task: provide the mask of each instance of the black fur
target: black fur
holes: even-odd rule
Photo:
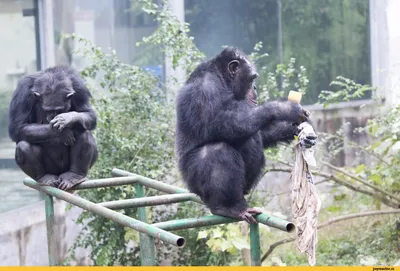
[[[249,222],[254,223],[254,219],[251,215],[259,212],[249,208],[244,196],[256,185],[265,163],[263,148],[267,148],[275,145],[279,142],[290,142],[298,132],[297,126],[308,118],[299,104],[283,101],[267,102],[259,106],[254,105],[249,97],[255,97],[253,90],[254,79],[258,76],[254,66],[249,60],[246,55],[236,48],[227,47],[218,55],[214,58],[201,64],[195,69],[186,83],[180,91],[177,98],[177,125],[176,150],[180,171],[191,192],[198,194],[214,214],[244,219]]]
[[[44,185],[57,185],[63,189],[68,189],[80,182],[86,177],[89,169],[97,159],[97,149],[95,141],[90,131],[96,129],[97,117],[90,104],[91,93],[77,73],[71,68],[64,66],[57,66],[26,76],[19,81],[13,94],[9,109],[9,124],[8,129],[10,138],[17,143],[16,150],[16,162],[27,175]]]

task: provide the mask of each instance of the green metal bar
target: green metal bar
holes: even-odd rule
[[[52,196],[46,194],[45,197],[45,209],[46,219],[47,237],[48,245],[49,265],[52,266],[59,266],[58,257],[57,236],[55,226],[54,205]]]
[[[289,222],[279,218],[263,213],[261,214],[260,214],[255,217],[258,222],[280,230],[288,232],[292,232],[295,228],[295,225],[291,222]]]
[[[196,195],[191,193],[184,193],[180,194],[172,194],[158,196],[154,196],[142,198],[129,199],[104,202],[98,204],[104,207],[114,210],[137,207],[144,207],[158,205],[168,204],[187,201],[192,199]]]
[[[189,193],[186,189],[181,188],[154,180],[126,171],[114,168],[112,171],[112,176],[134,176],[138,182],[147,187],[150,187],[166,193]],[[268,215],[264,213],[256,216],[256,220],[261,223],[287,232],[292,232],[296,226],[292,223],[279,218]],[[175,220],[178,221],[182,221],[182,223],[191,223],[199,226],[195,226],[197,227],[203,226],[212,225],[235,222],[240,221],[226,217],[222,218],[219,216],[211,216],[209,217],[205,217],[205,220],[192,218],[188,220]],[[187,227],[177,222],[179,224],[173,225],[160,224],[163,226],[185,228],[190,228],[191,226]],[[191,200],[199,203],[204,204],[200,198],[195,195]],[[167,222],[160,222],[163,223],[169,223]],[[219,217],[218,219],[215,217]]]
[[[178,230],[182,229],[195,228],[204,226],[208,226],[221,224],[237,222],[241,220],[221,216],[213,215],[205,216],[197,218],[191,218],[175,220],[168,221],[151,224],[154,226],[168,231],[173,230]],[[256,219],[258,222],[285,231],[289,231],[286,229],[292,229],[292,227],[287,225],[294,224],[275,217],[273,217],[263,213],[257,216]]]
[[[139,175],[126,171],[114,168],[112,171],[112,175],[117,177],[128,176],[134,176],[136,179],[136,181],[147,187],[149,187],[163,192],[172,194],[179,193],[189,193],[189,191],[185,189],[181,188],[168,184],[148,178]],[[199,203],[203,203],[200,198],[196,197],[195,197],[191,200]]]
[[[136,183],[136,177],[130,176],[126,177],[122,177],[106,178],[102,179],[88,180],[80,184],[73,188],[75,190],[79,190],[95,188],[111,187],[116,186],[132,184]]]
[[[235,219],[221,216],[211,215],[209,216],[205,216],[197,218],[191,218],[175,220],[168,221],[156,223],[151,225],[168,231],[172,230],[176,230],[192,228],[222,224],[227,223],[231,223],[239,221]]]
[[[254,266],[261,266],[260,244],[259,224],[258,223],[256,224],[250,224],[250,243],[251,261],[251,265]]]
[[[37,184],[33,179],[28,178],[23,181],[25,185],[40,191],[42,191],[49,195],[53,196],[77,206],[81,208],[102,216],[112,220],[117,223],[131,228],[140,232],[145,233],[153,237],[158,238],[165,242],[176,246],[181,247],[186,243],[184,238],[168,232],[153,226],[137,220],[125,215],[91,202],[82,198],[77,197],[72,194],[53,187],[47,186],[41,186]]]
[[[156,265],[155,254],[155,247],[154,238],[151,237],[144,233],[140,233],[140,249],[141,265],[144,266],[154,266]],[[147,223],[146,211],[145,207],[139,207],[138,210],[138,217],[140,221]],[[137,198],[141,198],[145,196],[144,189],[143,185],[142,185],[138,183],[136,185],[136,196]]]

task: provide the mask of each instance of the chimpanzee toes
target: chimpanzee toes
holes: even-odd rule
[[[66,172],[62,174],[61,174],[59,179],[61,180],[60,184],[59,184],[58,188],[62,190],[68,190],[77,185],[85,181],[86,179],[86,177],[75,173],[73,172]]]
[[[248,212],[247,211],[243,212],[240,216],[240,218],[244,220],[250,224],[255,224],[257,223],[256,219]]]
[[[45,175],[38,179],[37,182],[40,186],[48,186],[57,187],[59,182],[58,177],[58,176],[50,174],[45,174]]]
[[[251,214],[261,214],[262,212],[263,211],[256,208],[248,208],[246,211]]]

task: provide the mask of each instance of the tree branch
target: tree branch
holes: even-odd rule
[[[362,183],[367,186],[380,192],[400,202],[400,198],[398,198],[395,196],[383,190],[376,186],[371,184],[364,180],[348,172],[329,163],[324,161],[322,161],[322,165],[323,164],[334,170],[339,172],[357,181]]]
[[[399,208],[399,203],[378,194],[374,191],[373,192],[365,189],[359,186],[357,186],[347,181],[339,179],[339,178],[329,173],[313,171],[311,171],[312,174],[320,176],[327,178],[348,188],[354,191],[362,193],[372,197],[380,201],[386,205],[393,208]],[[279,160],[277,161],[289,167],[292,168],[294,166],[289,163]],[[286,172],[291,172],[291,170],[286,169],[284,170],[280,170]]]
[[[346,215],[337,217],[329,220],[317,226],[317,230],[328,226],[335,223],[346,220],[368,216],[378,215],[399,214],[400,214],[400,209],[395,210],[373,211]],[[294,237],[281,240],[272,244],[268,249],[266,253],[262,256],[261,261],[262,262],[270,255],[277,246],[297,240],[295,239],[297,238]]]

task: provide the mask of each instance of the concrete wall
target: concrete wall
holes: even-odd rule
[[[0,266],[44,266],[48,265],[48,252],[44,200],[16,210],[14,210],[0,215]],[[58,240],[57,239],[60,262],[65,259],[68,251],[80,230],[74,221],[78,216],[81,211],[77,208],[73,208],[71,211],[65,212],[66,203],[55,200],[55,206],[56,224]],[[77,261],[72,263],[79,265],[86,265],[90,264],[90,259],[87,251],[80,249],[76,255]]]

